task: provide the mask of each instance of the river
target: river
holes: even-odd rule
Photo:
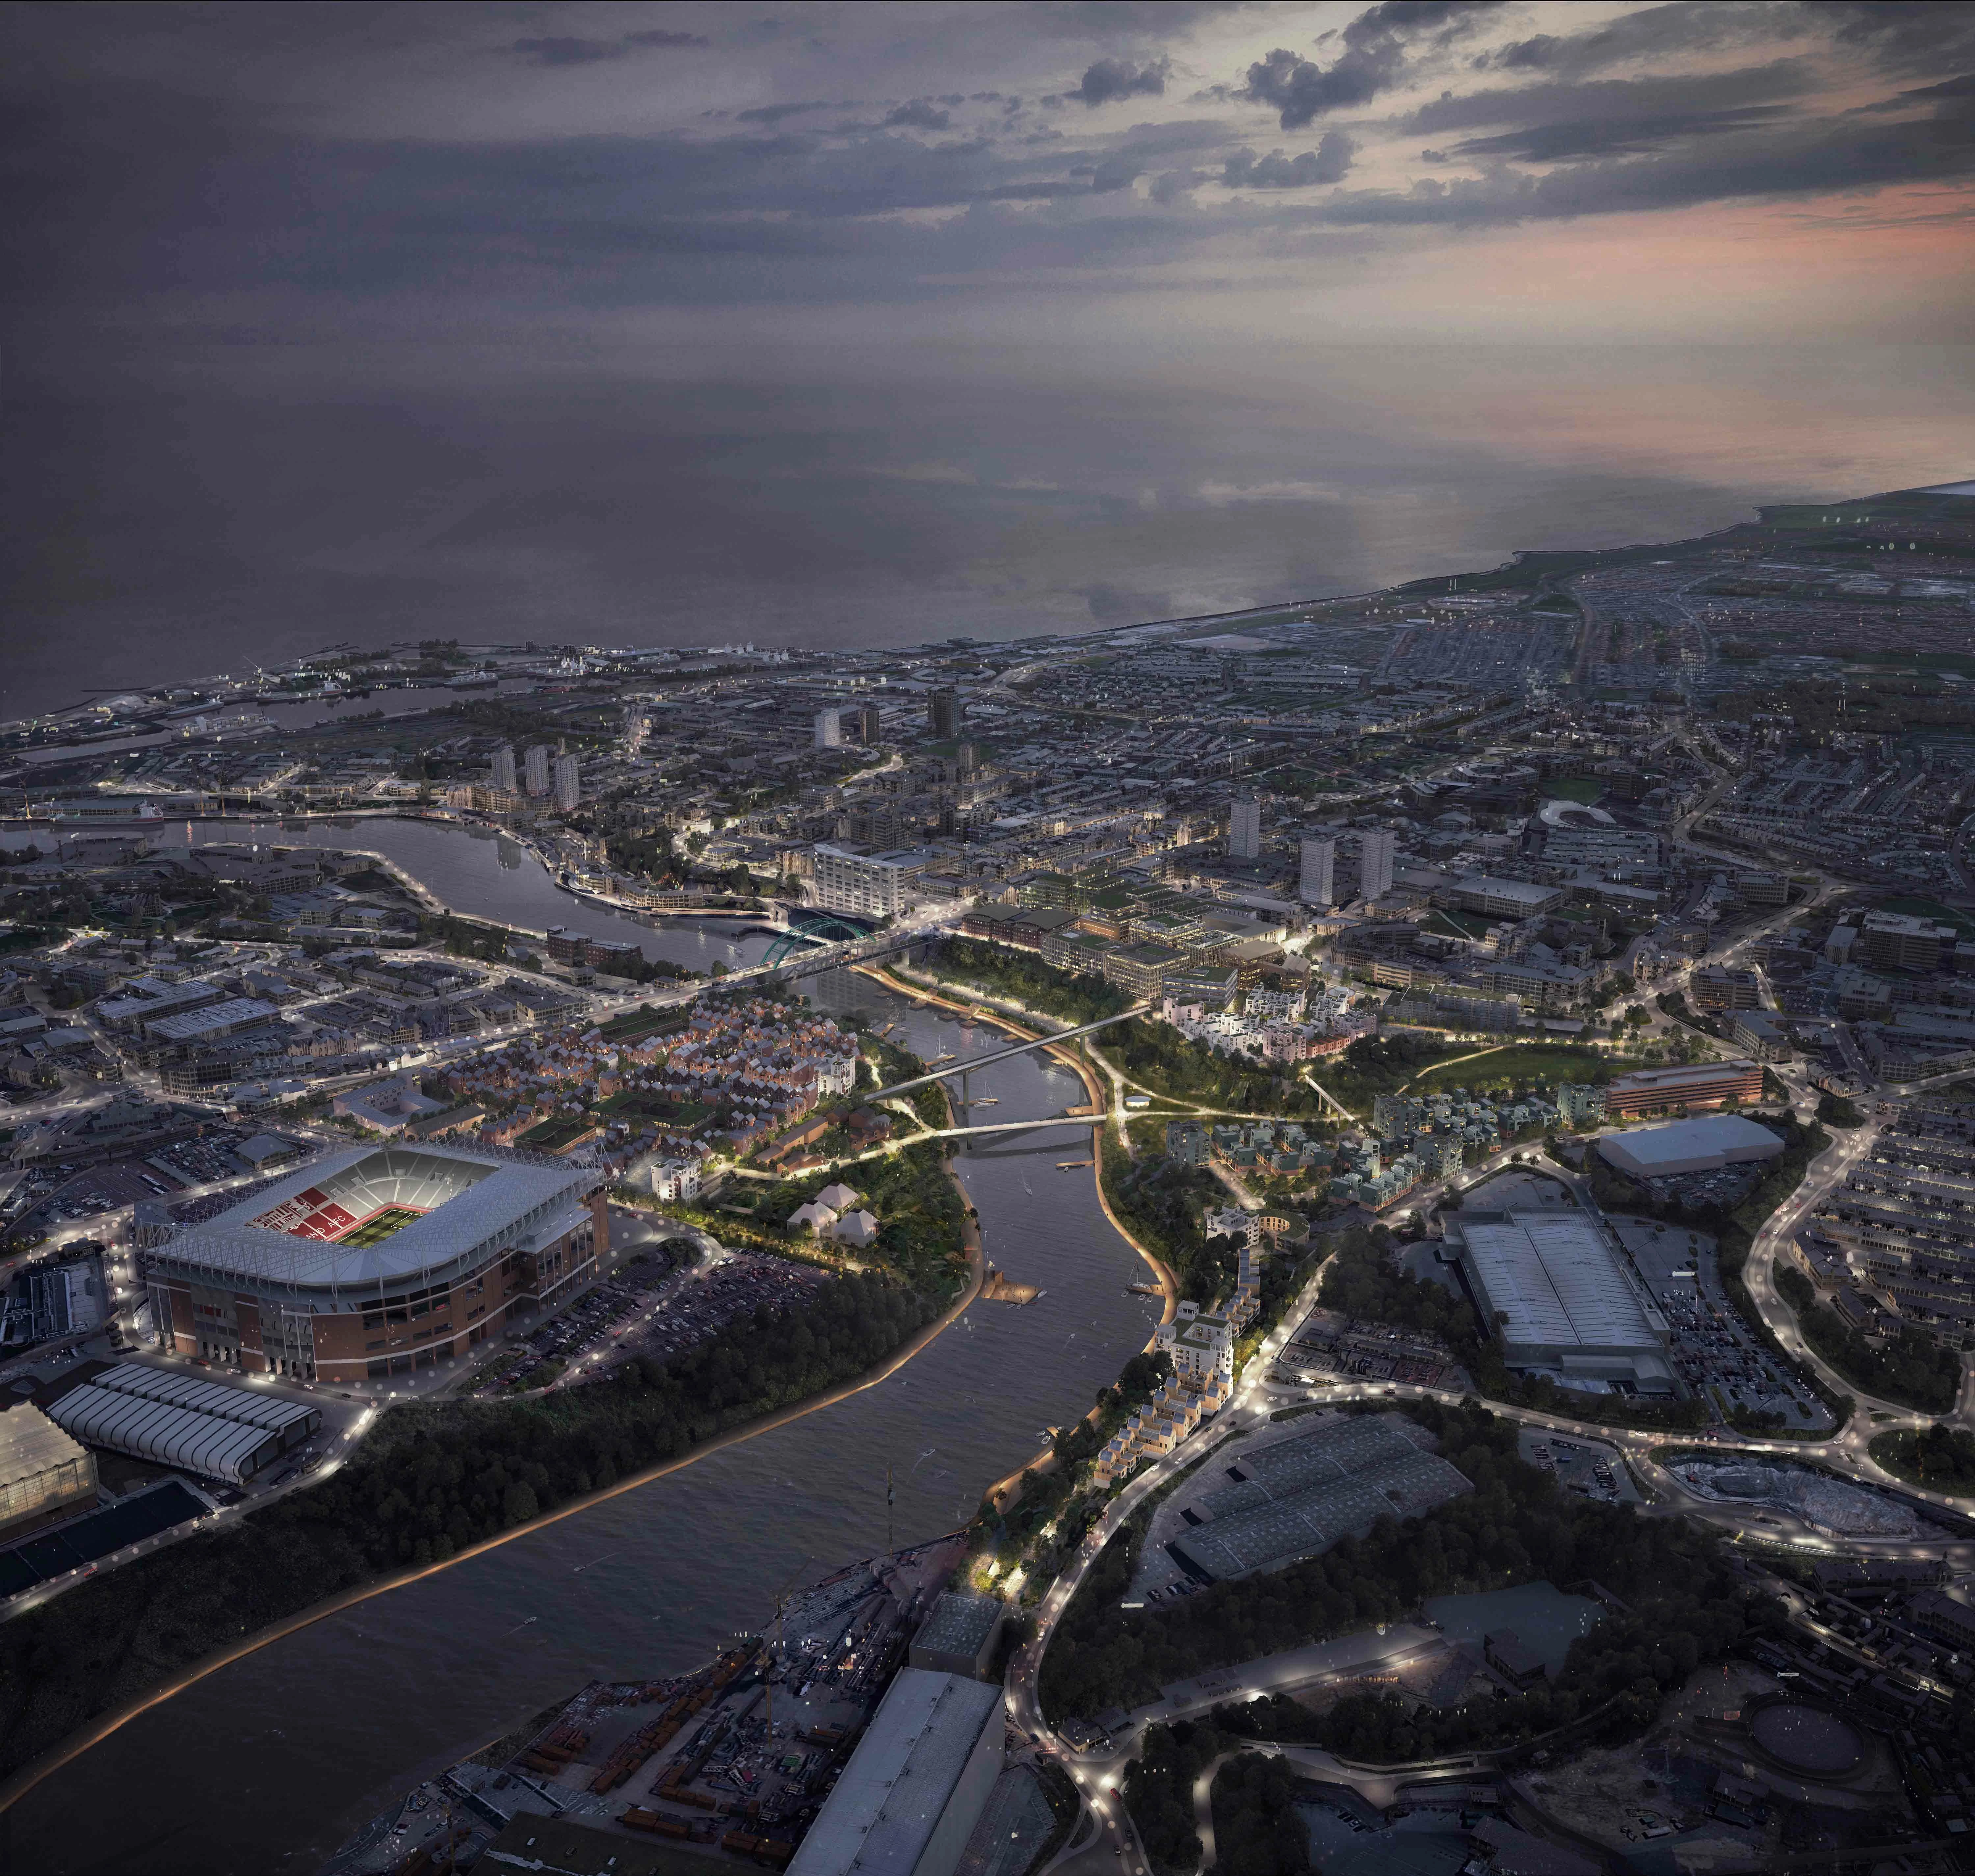
[[[685,1668],[738,1628],[759,1625],[786,1579],[957,1527],[990,1485],[1037,1451],[1040,1429],[1080,1414],[1147,1338],[1158,1306],[1127,1290],[1147,1273],[1102,1214],[1089,1170],[1058,1170],[1057,1161],[1087,1158],[1087,1136],[1063,1132],[1024,1145],[992,1139],[955,1162],[980,1217],[986,1253],[1014,1279],[1045,1286],[1039,1300],[1024,1308],[979,1303],[899,1373],[863,1393],[469,1561],[326,1620],[227,1667],[138,1718],[35,1789],[0,1823],[0,1868],[25,1872],[133,1872],[146,1876],[314,1870],[348,1833],[416,1777],[474,1749],[593,1677],[626,1677]],[[893,1037],[927,1058],[991,1051],[1006,1039],[909,1004],[859,976],[831,973],[807,985],[813,1001],[831,1011],[858,1007],[898,1025]],[[981,1120],[1050,1113],[1083,1098],[1072,1073],[1031,1054],[981,1070],[971,1092],[997,1098]],[[886,1466],[896,1477],[895,1523],[887,1524]],[[537,923],[532,910],[509,908],[514,922]]]
[[[316,820],[291,831],[277,820],[173,821],[157,824],[155,836],[162,842],[182,837],[187,845],[241,844],[338,849],[380,853],[462,916],[495,920],[540,931],[562,925],[596,937],[636,942],[647,958],[708,971],[718,961],[731,969],[761,961],[774,940],[744,928],[759,922],[740,915],[729,919],[660,918],[650,926],[558,886],[545,864],[524,844],[493,829],[443,822],[381,816],[352,819],[347,826]]]

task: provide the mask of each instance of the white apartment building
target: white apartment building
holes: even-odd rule
[[[1223,1387],[1232,1385],[1234,1335],[1230,1325],[1224,1317],[1203,1316],[1197,1303],[1181,1303],[1173,1320],[1158,1329],[1158,1340],[1172,1362],[1176,1382],[1196,1391],[1212,1389],[1218,1377]]]
[[[814,849],[816,902],[821,909],[875,919],[895,916],[915,903],[922,863],[919,855],[904,851],[873,855],[858,854],[832,845],[818,844]]]
[[[813,746],[819,748],[840,747],[843,743],[843,714],[840,708],[832,707],[817,712],[813,722]]]
[[[1306,905],[1328,907],[1334,902],[1333,882],[1336,852],[1335,839],[1305,838],[1300,842],[1299,898]]]
[[[518,790],[516,754],[511,745],[503,745],[494,752],[490,765],[490,783],[493,787],[512,794]]]
[[[580,764],[577,756],[567,754],[555,759],[553,769],[554,802],[557,810],[567,812],[579,807],[582,798]]]
[[[547,745],[539,744],[529,747],[524,754],[524,775],[526,790],[530,796],[538,797],[547,795],[550,791],[552,753]]]
[[[1375,901],[1389,894],[1392,886],[1395,839],[1394,833],[1388,829],[1367,830],[1362,836],[1361,862],[1361,897],[1368,901]]]

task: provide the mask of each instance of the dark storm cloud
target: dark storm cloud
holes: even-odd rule
[[[1445,94],[1400,120],[1397,127],[1405,132],[1428,134],[1495,125],[1530,126],[1595,120],[1620,123],[1646,122],[1690,113],[1727,112],[1804,95],[1816,81],[1813,73],[1801,60],[1782,60],[1714,73],[1538,84],[1494,88],[1464,94]]]
[[[711,42],[705,37],[688,32],[653,30],[626,34],[613,39],[600,40],[573,36],[534,37],[517,39],[507,48],[541,67],[565,67],[613,61],[647,51],[707,48]]]
[[[1701,52],[1799,38],[1818,28],[1809,10],[1789,0],[1677,0],[1677,3],[1628,13],[1584,34],[1541,32],[1478,55],[1473,62],[1477,67],[1578,76],[1641,59],[1680,59]]]
[[[1277,48],[1250,67],[1240,96],[1278,110],[1283,130],[1302,129],[1321,114],[1365,103],[1398,82],[1405,74],[1416,39],[1427,36],[1443,38],[1470,31],[1485,8],[1457,0],[1385,0],[1349,21],[1338,35],[1344,51],[1326,67],[1286,48]]]
[[[938,107],[932,100],[917,99],[899,105],[888,112],[883,121],[886,126],[945,131],[952,123],[950,111]]]
[[[1416,182],[1407,192],[1343,192],[1315,213],[1333,224],[1461,225],[1677,209],[1738,198],[1789,197],[1880,189],[1908,183],[1963,182],[1975,175],[1975,142],[1968,98],[1944,97],[1932,117],[1904,124],[1868,123],[1860,117],[1786,124],[1771,133],[1743,133],[1665,155],[1566,165],[1540,176],[1501,169],[1477,178]]]
[[[1326,133],[1315,151],[1304,151],[1292,159],[1278,149],[1257,160],[1252,150],[1241,150],[1226,159],[1223,179],[1227,186],[1278,189],[1296,189],[1339,182],[1349,170],[1356,146],[1352,139],[1335,130]]]
[[[1434,160],[1494,156],[1528,163],[1551,163],[1589,156],[1635,154],[1701,137],[1743,131],[1792,114],[1789,106],[1756,106],[1720,111],[1677,113],[1630,120],[1599,118],[1537,125],[1494,136],[1465,140],[1447,152],[1434,153]]]
[[[1121,58],[1110,57],[1096,60],[1085,70],[1079,86],[1071,95],[1087,107],[1093,107],[1137,96],[1163,96],[1171,62],[1165,58],[1141,66]]]

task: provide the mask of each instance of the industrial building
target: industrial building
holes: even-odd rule
[[[133,1362],[119,1365],[61,1395],[49,1408],[51,1420],[75,1440],[232,1484],[244,1483],[320,1427],[320,1412],[313,1406],[235,1386],[213,1383]]]
[[[35,1405],[21,1402],[0,1413],[0,1541],[11,1542],[44,1523],[93,1508],[97,1500],[97,1480],[94,1455]]]
[[[459,1354],[496,1333],[511,1314],[550,1306],[583,1280],[609,1246],[602,1174],[527,1154],[427,1144],[361,1147],[334,1156],[142,1254],[155,1336],[165,1349],[245,1371],[324,1381],[376,1380]]]
[[[1760,1161],[1779,1156],[1784,1148],[1782,1138],[1756,1122],[1739,1115],[1716,1115],[1625,1131],[1599,1138],[1596,1150],[1610,1165],[1637,1178],[1651,1178],[1718,1170],[1725,1165]]]
[[[949,1590],[941,1595],[912,1641],[908,1659],[909,1667],[935,1673],[957,1674],[984,1682],[994,1679],[989,1670],[1007,1612],[1007,1605],[999,1598]]]
[[[1605,1090],[1607,1118],[1628,1118],[1677,1109],[1719,1106],[1728,1102],[1753,1102],[1762,1098],[1763,1071],[1761,1064],[1747,1059],[1704,1063],[1688,1066],[1638,1070],[1615,1077]]]
[[[909,1667],[899,1671],[788,1868],[792,1876],[951,1876],[1003,1766],[1003,1694],[1001,1687],[954,1674],[938,1674]]]
[[[1628,1273],[1621,1255],[1593,1219],[1581,1212],[1466,1211],[1447,1215],[1447,1250],[1457,1257],[1487,1332],[1496,1336],[1509,1368],[1552,1372],[1569,1386],[1659,1394],[1678,1392],[1667,1350],[1668,1325]]]

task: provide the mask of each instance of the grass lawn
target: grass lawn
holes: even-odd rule
[[[1507,1078],[1520,1084],[1537,1080],[1556,1081],[1581,1079],[1607,1060],[1602,1051],[1579,1046],[1511,1043],[1472,1060],[1449,1062],[1424,1072],[1405,1091],[1410,1095],[1465,1084],[1472,1085]]]
[[[568,1147],[595,1129],[597,1123],[587,1116],[579,1117],[558,1117],[544,1122],[518,1137],[515,1145],[530,1152],[554,1153]]]
[[[1547,798],[1566,800],[1586,805],[1594,804],[1605,793],[1607,784],[1599,778],[1586,777],[1561,779],[1543,784],[1543,791]]]
[[[604,1024],[600,1033],[605,1040],[618,1044],[635,1043],[655,1034],[686,1029],[688,1018],[677,1010],[655,1010],[642,1008],[619,1014]]]

